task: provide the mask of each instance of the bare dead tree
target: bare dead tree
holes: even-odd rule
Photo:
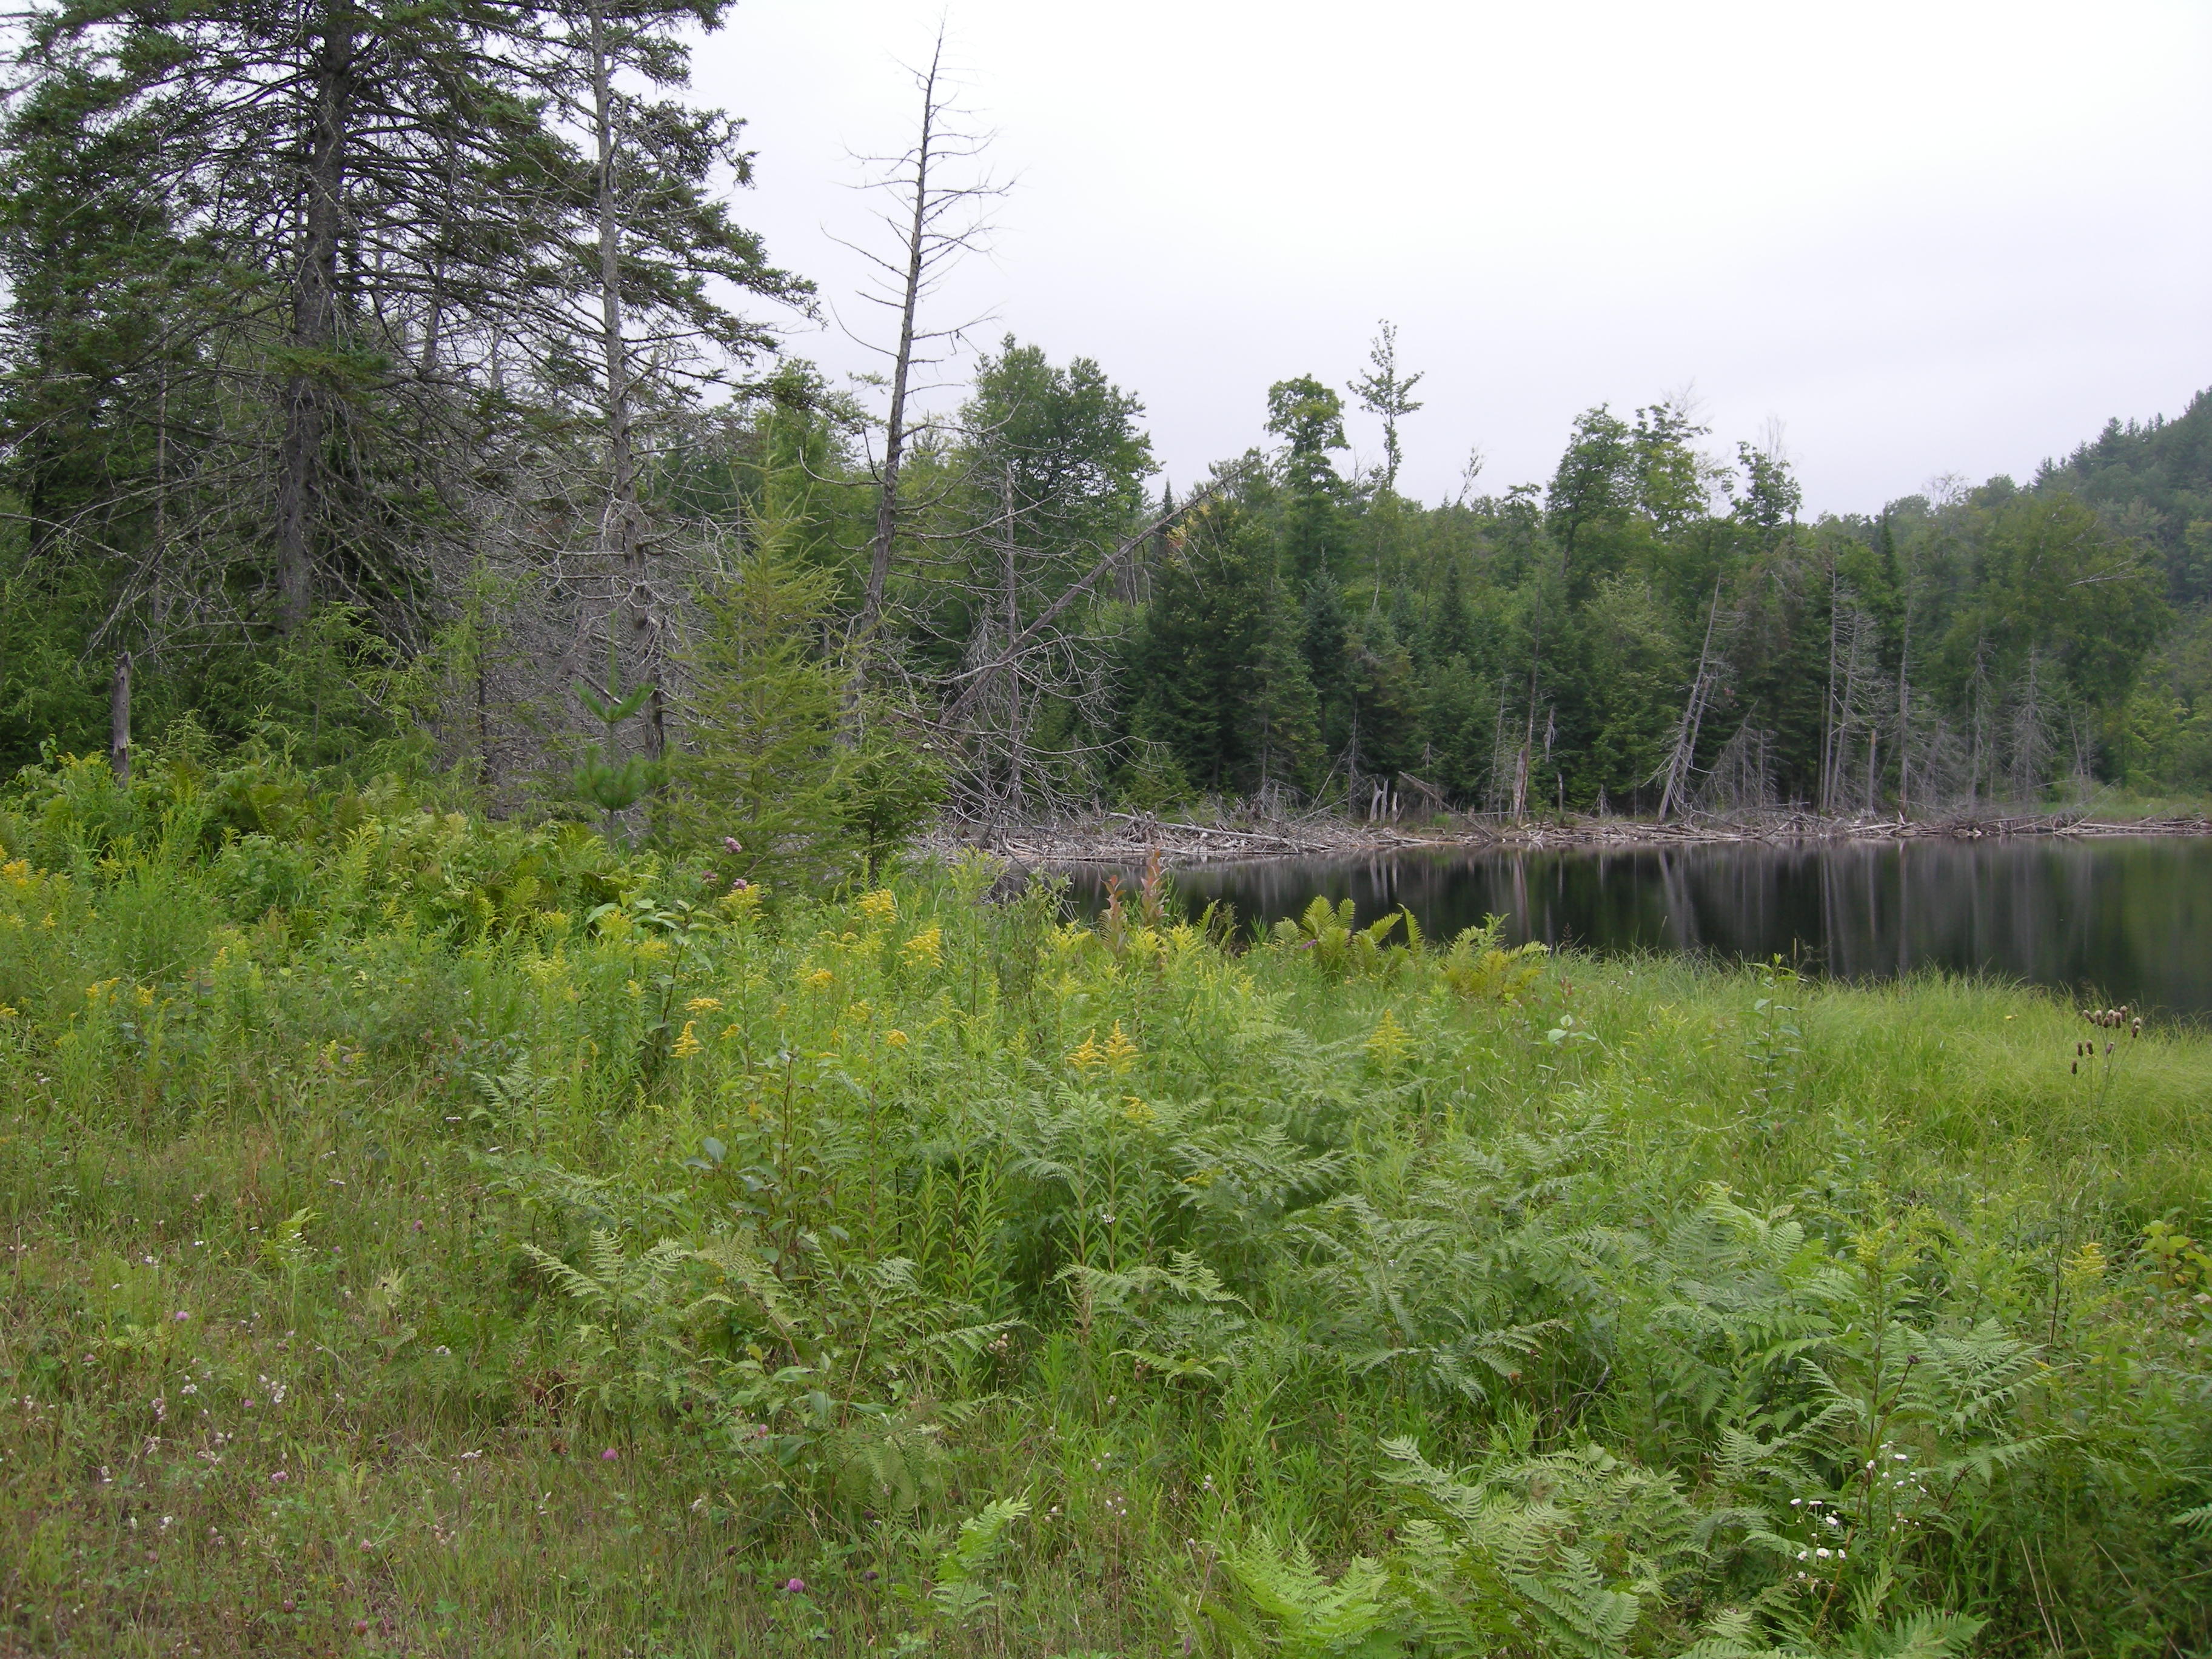
[[[2032,647],[2013,700],[2008,724],[2008,783],[2014,800],[2027,800],[2045,782],[2055,748],[2039,651]]]
[[[1774,733],[1757,724],[1755,714],[1746,719],[1717,754],[1698,796],[1703,809],[1714,811],[1766,811],[1778,804],[1772,774],[1771,750]]]
[[[1876,623],[1841,578],[1832,568],[1829,653],[1817,804],[1822,812],[1835,813],[1846,810],[1849,777],[1862,739],[1870,747],[1879,742],[1875,706]]]
[[[888,361],[889,384],[881,455],[874,468],[878,503],[867,580],[853,630],[856,685],[865,678],[884,620],[895,545],[902,527],[902,472],[915,432],[913,405],[918,397],[933,388],[915,377],[952,356],[981,316],[945,326],[926,322],[922,309],[963,256],[986,245],[991,230],[990,207],[1009,189],[978,167],[993,136],[975,127],[953,101],[941,27],[927,68],[915,74],[921,108],[915,143],[898,155],[861,158],[875,173],[862,186],[884,196],[893,204],[878,215],[891,238],[890,252],[845,241],[873,268],[870,283],[859,297],[886,311],[896,320],[890,344],[854,337]]]
[[[110,684],[110,734],[109,754],[111,768],[118,783],[128,785],[131,769],[131,709],[132,657],[128,651],[117,653]]]
[[[951,671],[910,681],[917,705],[935,705],[932,724],[945,752],[963,757],[951,781],[952,812],[974,820],[998,822],[1056,812],[1089,792],[1093,776],[1087,765],[1122,742],[1109,736],[1115,634],[1097,604],[1115,592],[1121,576],[1140,560],[1180,556],[1178,523],[1211,503],[1243,476],[1243,465],[1222,468],[1207,485],[1108,538],[1092,531],[1069,540],[1066,529],[1081,498],[1079,475],[1042,494],[1017,482],[1018,462],[994,428],[967,434],[969,465],[937,505],[967,503],[969,520],[948,524],[942,511],[908,530],[912,557],[928,575],[927,604],[916,611],[915,626],[959,660]],[[897,663],[882,662],[879,672],[898,672]]]
[[[1686,805],[1696,748],[1706,708],[1719,684],[1724,663],[1713,652],[1719,613],[1723,581],[1717,576],[1697,671],[1663,771],[1664,780],[1658,812],[1660,821],[1667,821],[1679,807]]]
[[[965,682],[945,706],[942,718],[947,724],[957,724],[969,714],[996,678],[1013,667],[1026,652],[1045,643],[1068,611],[1097,591],[1100,583],[1184,517],[1213,500],[1244,475],[1243,467],[1223,468],[1207,485],[1191,492],[1181,504],[1169,507],[1149,521],[1103,551],[1082,575],[1066,586],[993,657],[963,672],[959,678]]]

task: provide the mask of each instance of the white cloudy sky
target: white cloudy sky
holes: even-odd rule
[[[1177,481],[1259,441],[1267,385],[1305,372],[1341,386],[1359,368],[1377,318],[1395,319],[1427,406],[1406,425],[1407,489],[1431,500],[1452,494],[1471,445],[1486,453],[1484,489],[1547,476],[1575,411],[1602,400],[1622,411],[1692,383],[1719,449],[1779,418],[1814,509],[1869,510],[1939,474],[2025,473],[2117,415],[2176,414],[2212,376],[2212,8],[2201,0],[1705,3],[1705,0],[1369,0],[1365,5],[1233,0],[952,0],[943,13],[968,103],[996,133],[995,166],[1018,179],[991,258],[969,263],[943,305],[947,321],[983,310],[1057,359],[1084,353],[1143,398],[1161,460]],[[851,320],[859,263],[833,239],[868,234],[852,153],[900,148],[915,114],[908,64],[925,59],[941,12],[933,0],[744,0],[697,58],[698,93],[748,118],[760,175],[741,212]],[[793,343],[836,374],[863,366],[862,355],[833,328]],[[1361,454],[1380,449],[1374,423],[1354,419]]]

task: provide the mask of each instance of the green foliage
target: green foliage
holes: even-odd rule
[[[945,775],[932,745],[925,740],[873,726],[847,759],[838,782],[840,814],[855,844],[865,872],[880,872],[892,857],[918,835],[945,799]]]
[[[1575,1655],[1579,1659],[1628,1653],[1646,1644],[1667,1607],[1709,1555],[1717,1516],[1699,1513],[1668,1476],[1635,1468],[1592,1444],[1534,1456],[1497,1456],[1470,1481],[1431,1467],[1410,1440],[1393,1440],[1384,1449],[1398,1466],[1390,1475],[1415,1498],[1418,1514],[1407,1526],[1401,1573],[1411,1620],[1422,1639],[1445,1651]]]
[[[1010,1586],[986,1577],[1006,1549],[1013,1526],[1029,1515],[1031,1506],[1026,1498],[996,1498],[962,1522],[954,1544],[939,1559],[929,1599],[936,1613],[957,1625],[969,1624],[998,1606],[1000,1593]]]
[[[423,811],[401,792],[157,753],[124,789],[95,762],[58,762],[17,781],[0,822],[0,1217],[13,1243],[0,1315],[0,1436],[11,1627],[88,1648],[121,1626],[206,1646],[243,1606],[285,1641],[389,1619],[395,1642],[493,1648],[519,1631],[587,1647],[1120,1651],[1816,1656],[2204,1646],[2208,1190],[2212,1047],[2186,1030],[2129,1038],[2125,1085],[2100,1097],[2068,1072],[2080,1013],[2027,991],[1934,978],[1863,988],[1692,962],[1574,960],[1539,978],[1486,927],[1442,948],[1330,906],[1282,939],[1222,939],[1152,883],[1092,927],[1059,921],[1049,890],[992,902],[1000,867],[981,858],[837,899],[699,896],[699,872],[572,826],[546,832]]]
[[[2176,605],[2201,606],[2212,600],[2212,393],[2199,391],[2178,418],[2154,417],[2147,422],[2111,420],[2096,439],[2081,445],[2063,460],[2045,462],[2034,482],[2039,494],[2064,490],[2081,496],[2109,519],[2124,524],[2154,545],[2166,573],[2167,599]]]
[[[1322,1574],[1303,1542],[1285,1550],[1262,1539],[1223,1550],[1222,1565],[1234,1581],[1249,1613],[1241,1615],[1218,1599],[1205,1607],[1236,1655],[1281,1654],[1287,1659],[1388,1659],[1404,1651],[1402,1642],[1391,1629],[1385,1569],[1364,1557],[1353,1559],[1333,1583]],[[1251,1615],[1267,1621],[1264,1632]]]
[[[975,435],[967,464],[974,469],[981,517],[1006,509],[1001,484],[1010,485],[1012,506],[1025,538],[1046,556],[1071,553],[1121,532],[1133,513],[1142,507],[1141,480],[1154,469],[1150,441],[1136,426],[1143,404],[1110,382],[1097,362],[1084,356],[1054,367],[1039,346],[1021,344],[1009,335],[996,356],[980,360],[963,423]]]
[[[1318,895],[1301,917],[1283,919],[1276,924],[1273,935],[1277,943],[1309,954],[1316,970],[1329,977],[1373,973],[1385,969],[1395,961],[1385,947],[1389,937],[1402,922],[1412,923],[1410,911],[1393,912],[1363,927],[1356,926],[1353,902],[1348,898],[1335,904]]]
[[[568,1349],[576,1366],[567,1383],[582,1401],[616,1419],[678,1406],[688,1391],[692,1358],[680,1338],[690,1310],[679,1302],[687,1255],[678,1242],[665,1238],[632,1257],[615,1234],[603,1228],[592,1231],[580,1264],[574,1265],[526,1241],[522,1250],[575,1309],[579,1317]]]
[[[1540,979],[1547,947],[1534,940],[1508,951],[1500,945],[1505,919],[1491,915],[1482,924],[1462,930],[1441,960],[1440,967],[1445,983],[1462,998],[1505,1004],[1516,1003]]]
[[[1289,587],[1278,578],[1263,527],[1244,507],[1227,502],[1197,512],[1180,533],[1176,559],[1159,573],[1137,654],[1139,678],[1132,727],[1140,744],[1136,765],[1158,765],[1142,746],[1154,744],[1166,751],[1185,782],[1209,791],[1250,791],[1273,785],[1302,787],[1318,780],[1319,713],[1298,640],[1298,620]],[[1153,785],[1153,793],[1174,799],[1173,792]]]
[[[601,810],[605,833],[611,845],[615,842],[617,816],[637,804],[666,781],[666,766],[662,763],[636,753],[617,760],[618,728],[643,708],[654,693],[650,683],[623,690],[611,648],[605,685],[596,688],[578,680],[573,688],[577,699],[605,731],[605,750],[590,744],[568,776],[569,789],[575,799]]]
[[[2014,681],[2027,673],[2032,654],[2045,658],[2051,681],[2095,707],[2124,700],[2147,652],[2168,622],[2155,573],[2142,559],[2139,546],[2109,532],[2082,501],[2065,494],[2014,497],[1995,510],[1984,537],[1978,591],[1957,615],[1944,645],[1952,673],[1961,688],[1975,670]]]
[[[799,564],[784,550],[782,528],[766,526],[749,550],[730,556],[701,588],[702,623],[689,647],[686,736],[683,751],[671,759],[676,792],[670,815],[680,832],[704,844],[734,842],[734,872],[746,880],[775,884],[826,881],[848,866],[854,827],[865,836],[896,835],[924,775],[912,771],[899,778],[880,750],[860,795],[848,798],[845,775],[849,762],[836,735],[844,679],[823,651],[832,580],[825,573]],[[849,829],[844,810],[849,798],[860,812]]]

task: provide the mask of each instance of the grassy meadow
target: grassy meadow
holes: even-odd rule
[[[980,859],[828,899],[742,890],[708,862],[614,851],[585,827],[520,827],[424,810],[398,788],[322,791],[276,767],[151,767],[126,791],[94,764],[60,763],[18,781],[0,820],[0,1651],[68,1654],[718,1655],[2170,1655],[2212,1654],[2212,1039],[2183,1030],[2100,1024],[2039,993],[1932,977],[1875,989],[1820,986],[1779,969],[1512,953],[1319,912],[1262,941],[1139,889],[1089,927]]]

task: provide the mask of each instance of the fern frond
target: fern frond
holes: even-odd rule
[[[577,1301],[593,1304],[605,1304],[611,1293],[599,1278],[585,1273],[534,1244],[525,1243],[521,1247],[527,1257],[565,1294]]]

